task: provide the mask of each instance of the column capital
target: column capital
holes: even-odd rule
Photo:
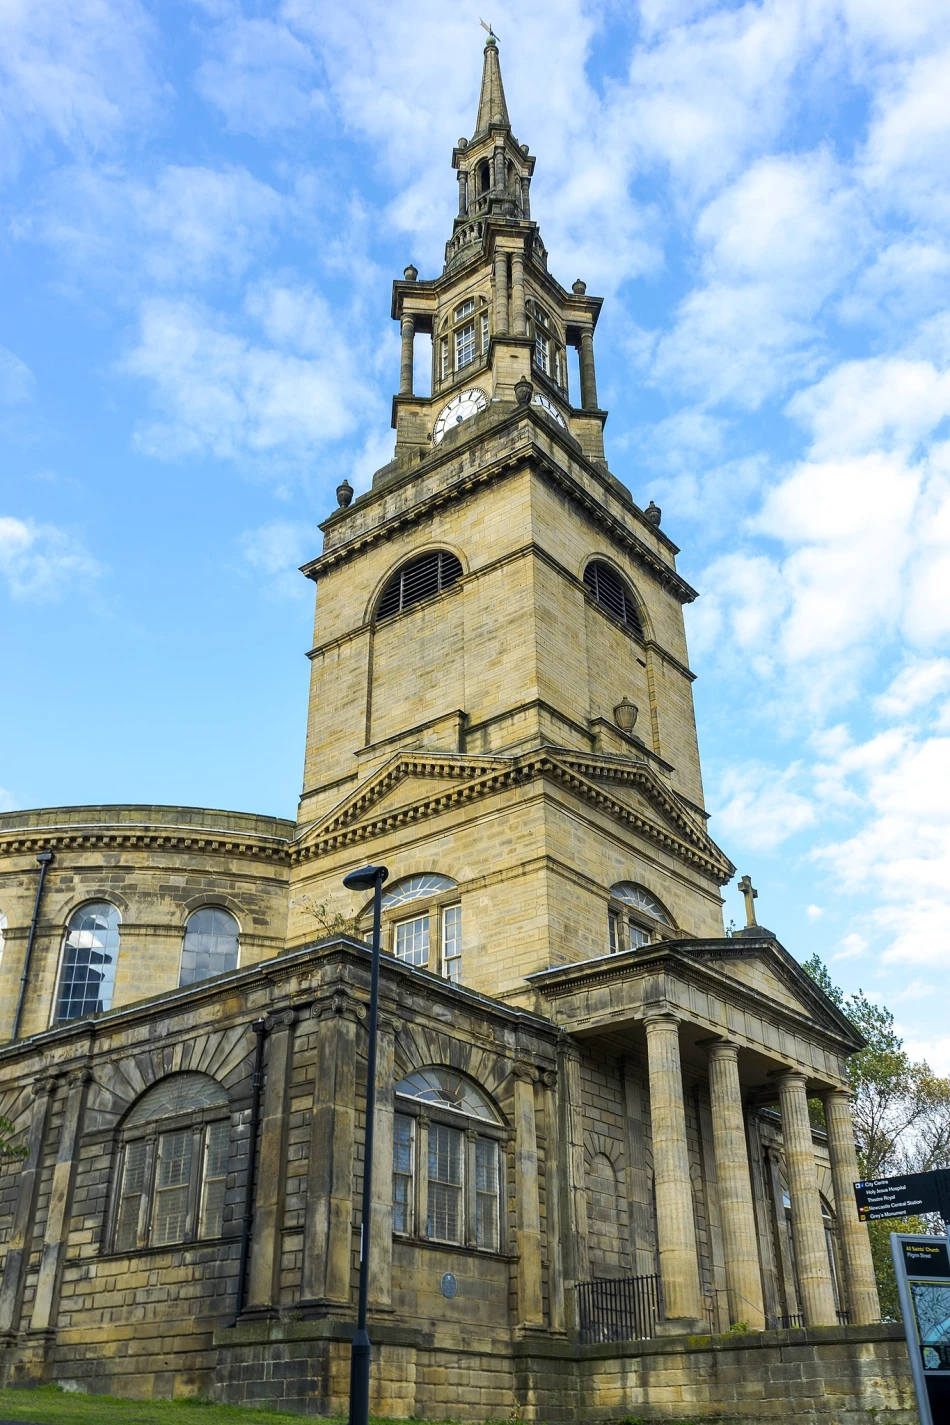
[[[854,1098],[854,1093],[850,1086],[845,1085],[841,1086],[832,1086],[822,1089],[818,1096],[823,1103],[827,1100],[832,1099],[839,1098],[850,1104]]]
[[[669,1010],[660,1009],[646,1014],[641,1021],[647,1029],[655,1026],[678,1030],[681,1020],[680,1016]]]
[[[807,1075],[803,1068],[788,1068],[775,1072],[775,1080],[781,1089],[782,1084],[792,1085],[794,1083],[799,1083],[804,1087],[807,1081]]]
[[[739,1046],[732,1041],[724,1039],[717,1039],[710,1041],[706,1041],[703,1046],[710,1060],[730,1060],[737,1062],[739,1050]]]
[[[512,1072],[515,1078],[533,1083],[539,1082],[540,1074],[536,1066],[524,1060],[520,1060],[515,1062],[512,1068]]]
[[[289,1030],[293,1025],[297,1018],[295,1010],[290,1009],[267,1016],[265,1020],[265,1027],[268,1034],[272,1034],[280,1029]]]
[[[367,1012],[365,1006],[350,995],[338,991],[329,998],[314,1003],[310,1012],[312,1017],[319,1020],[328,1019],[337,1016],[356,1020],[361,1022],[365,1020]]]

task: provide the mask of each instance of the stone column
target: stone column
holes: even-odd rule
[[[520,249],[512,253],[511,266],[512,292],[511,302],[512,308],[512,328],[514,336],[523,337],[527,334],[527,318],[525,298],[524,273],[524,252]]]
[[[498,193],[504,193],[506,189],[505,172],[505,157],[504,148],[500,145],[495,148],[493,159],[494,187]]]
[[[589,1239],[584,1148],[584,1124],[580,1072],[580,1057],[576,1048],[565,1036],[559,1045],[560,1110],[560,1135],[564,1168],[563,1201],[566,1206],[566,1215],[564,1244],[567,1288],[590,1279]]]
[[[522,176],[520,180],[522,217],[525,221],[530,219],[530,178],[527,176]]]
[[[520,1326],[535,1327],[543,1325],[539,1183],[534,1087],[539,1072],[529,1063],[517,1063],[514,1068],[515,1186],[516,1216],[518,1321]]]
[[[87,1085],[92,1076],[88,1068],[71,1072],[67,1080],[67,1093],[50,1190],[44,1236],[30,1326],[32,1331],[45,1331],[55,1326],[62,1264],[65,1255],[69,1230],[69,1218],[78,1157],[78,1144]]]
[[[806,1326],[835,1325],[837,1320],[830,1266],[827,1253],[807,1099],[805,1074],[797,1070],[781,1074],[778,1080],[784,1152],[788,1171],[795,1264],[800,1296]]]
[[[468,211],[468,174],[466,170],[460,169],[458,173],[459,201],[459,216],[465,216]]]
[[[365,1018],[365,1011],[338,994],[330,1005],[315,1006],[313,1013],[319,1017],[308,1179],[308,1195],[302,1276],[302,1299],[349,1307],[353,1216],[353,1170],[355,1131],[355,1074],[357,1018]]]
[[[373,1194],[370,1229],[370,1268],[369,1301],[378,1310],[390,1310],[392,1297],[393,1181],[394,1097],[394,1052],[397,1023],[389,1018],[379,1020],[377,1043],[376,1105],[374,1147]]]
[[[711,1114],[730,1325],[744,1320],[752,1330],[764,1330],[765,1319],[743,1108],[737,1063],[738,1047],[725,1041],[708,1046]]]
[[[507,335],[509,329],[508,314],[508,268],[507,255],[504,250],[496,249],[494,256],[493,282],[494,331],[497,336]]]
[[[584,327],[581,331],[579,355],[581,394],[581,405],[583,409],[597,409],[598,405],[595,371],[592,328]]]
[[[658,1240],[667,1332],[693,1333],[705,1329],[696,1240],[692,1188],[689,1164],[677,1021],[674,1016],[665,1014],[645,1019],[648,1058]]]
[[[564,1332],[565,1326],[564,1273],[562,1255],[561,1204],[558,1167],[560,1159],[556,1093],[558,1078],[554,1071],[543,1073],[543,1109],[546,1147],[545,1160],[545,1193],[546,1215],[545,1231],[548,1269],[549,1324],[552,1332]]]
[[[407,314],[403,314],[401,323],[400,395],[409,396],[413,395],[413,369],[415,325],[414,316]]]
[[[50,1118],[52,1100],[57,1084],[56,1078],[49,1078],[34,1085],[35,1102],[27,1142],[27,1155],[20,1168],[12,1227],[8,1241],[0,1292],[0,1338],[14,1336],[18,1329],[24,1281],[35,1214],[42,1163]]]
[[[849,1091],[837,1088],[823,1095],[840,1245],[851,1325],[869,1324],[880,1320],[880,1308],[867,1228],[858,1218],[852,1184],[860,1178],[856,1152]]]
[[[293,1052],[293,1027],[296,1015],[290,1009],[267,1019],[267,1058],[262,1110],[256,1190],[253,1218],[246,1311],[269,1311],[279,1303],[279,1282],[287,1150],[286,1127],[289,1118],[288,1091]]]

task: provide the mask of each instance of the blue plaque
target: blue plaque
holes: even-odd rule
[[[442,1293],[445,1297],[450,1299],[456,1296],[458,1288],[457,1280],[453,1273],[447,1272],[441,1277],[441,1289]]]

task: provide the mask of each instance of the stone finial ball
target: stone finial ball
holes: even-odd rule
[[[656,527],[660,526],[662,510],[651,500],[644,513],[647,520]]]
[[[587,284],[582,280],[578,278],[572,285],[572,290],[575,295],[582,296],[586,294],[587,288]]]
[[[404,276],[405,280],[412,282],[416,281],[418,277],[418,270],[411,262],[404,270]]]
[[[336,493],[339,507],[344,509],[348,507],[353,499],[354,491],[346,478],[337,488]]]
[[[514,389],[516,400],[519,405],[526,405],[530,402],[533,392],[533,387],[531,382],[522,376],[515,384]]]

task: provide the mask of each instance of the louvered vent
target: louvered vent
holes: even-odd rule
[[[584,583],[598,604],[614,617],[622,622],[639,637],[643,638],[643,631],[635,602],[632,595],[619,575],[608,565],[601,561],[592,561],[584,571]]]
[[[409,562],[396,573],[384,589],[377,608],[377,620],[384,619],[404,611],[415,604],[433,597],[455,584],[462,575],[462,567],[456,556],[447,551],[437,550],[428,552]]]

